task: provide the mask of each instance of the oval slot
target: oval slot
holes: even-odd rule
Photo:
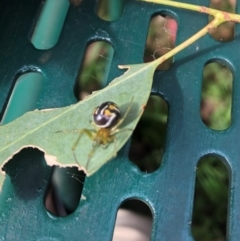
[[[145,63],[150,62],[162,56],[171,50],[175,47],[175,43],[177,31],[177,24],[176,20],[167,15],[163,15],[159,14],[154,16],[153,16],[150,22],[149,27],[147,38],[145,46],[144,56],[143,58]],[[170,68],[173,62],[173,57],[169,59],[168,59],[157,67],[158,70],[166,70]]]
[[[57,43],[62,30],[65,19],[69,8],[70,4],[69,0],[46,0],[46,1],[43,6],[40,14],[37,21],[31,37],[31,41],[35,48],[41,50],[46,50],[51,48],[57,44],[55,43]]]
[[[114,52],[114,50],[110,43],[103,41],[96,41],[89,44],[86,48],[84,55],[75,84],[74,91],[75,96],[79,100],[83,99],[94,91],[98,90],[106,86],[111,65]]]
[[[201,108],[200,112],[201,118],[205,125],[214,130],[224,130],[231,126],[231,121],[232,97],[233,78],[232,74],[228,67],[220,63],[214,62],[205,65],[203,73],[202,91],[201,96]]]
[[[74,212],[78,206],[80,201],[81,196],[84,184],[85,176],[86,176],[84,172],[79,170],[75,167],[71,168],[71,167],[62,168],[58,167],[54,167],[53,169],[48,188],[47,188],[44,202],[45,204],[45,208],[50,212],[56,216],[63,217],[68,215]]]
[[[159,168],[162,160],[164,143],[165,143],[167,126],[168,112],[168,106],[164,100],[160,96],[152,95],[149,99],[146,106],[143,114],[138,124],[133,133],[129,153],[129,158],[132,162],[138,166],[141,171],[151,173]]]
[[[10,97],[2,118],[1,123],[2,124],[6,124],[21,116],[22,115],[27,112],[33,110],[37,108],[37,103],[41,93],[43,86],[43,76],[41,73],[37,72],[29,72],[23,74],[19,76],[16,82]]]
[[[96,12],[97,16],[103,20],[112,22],[113,21],[117,21],[122,15],[124,9],[125,3],[126,0],[113,0],[115,1],[109,0],[99,0],[97,4]]]
[[[228,170],[226,166],[220,158],[212,155],[208,156],[201,158],[197,166],[196,175],[195,192],[193,209],[192,224],[192,233],[195,241],[210,240],[226,240],[227,215],[228,207],[229,179],[229,175]]]
[[[210,36],[214,39],[218,41],[224,42],[228,42],[233,40],[235,36],[235,23],[233,22],[225,22],[216,28],[210,29],[209,32]],[[215,9],[227,12],[234,13],[236,12],[236,2],[235,0],[231,1],[222,1],[210,0],[210,4],[209,7]],[[209,21],[210,23],[213,19],[213,17],[211,16],[209,16]]]
[[[117,215],[114,231],[113,237],[112,241],[130,241],[134,240],[149,241],[151,238],[151,233],[153,220],[153,216],[151,211],[148,205],[142,201],[135,199],[125,201],[118,210]]]

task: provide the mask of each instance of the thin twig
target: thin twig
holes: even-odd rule
[[[212,15],[214,18],[212,21],[198,32],[176,47],[161,57],[148,64],[151,64],[157,66],[173,56],[193,43],[208,33],[210,29],[212,29],[216,28],[221,24],[228,21],[236,22],[240,22],[240,15],[231,13],[229,13],[202,6],[200,6],[173,1],[167,0],[138,0],[140,1],[151,2],[166,5],[185,9],[195,11]]]

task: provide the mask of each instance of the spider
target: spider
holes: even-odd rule
[[[101,145],[105,149],[109,143],[113,142],[116,143],[116,137],[115,139],[116,134],[125,131],[134,131],[131,129],[117,129],[123,122],[126,118],[131,108],[134,99],[132,99],[123,117],[121,117],[121,113],[118,105],[113,102],[108,101],[103,103],[99,106],[94,109],[92,116],[93,121],[90,122],[93,124],[96,130],[86,129],[81,129],[76,131],[80,133],[72,148],[72,150],[76,161],[78,164],[77,157],[75,151],[78,144],[81,138],[82,134],[86,134],[93,142],[93,147],[88,156],[87,164],[86,165],[86,169],[88,168],[89,162],[93,155],[96,148]],[[113,158],[117,153],[116,148],[114,145],[114,153]]]

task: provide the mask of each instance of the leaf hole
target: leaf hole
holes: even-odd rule
[[[44,4],[41,6],[42,8],[39,15],[34,28],[31,38],[31,42],[36,49],[43,50],[49,49],[55,46],[58,40],[61,33],[70,4],[69,0],[46,0]]]
[[[165,143],[167,126],[168,112],[168,105],[160,96],[156,95],[151,95],[148,101],[143,114],[136,128],[133,133],[129,153],[129,159],[139,167],[141,171],[151,173],[159,168],[162,160],[164,143]]]
[[[97,4],[96,12],[97,16],[103,20],[111,22],[113,21],[117,21],[122,15],[124,10],[125,2],[127,0],[113,0],[115,1],[109,0],[99,0]]]
[[[84,99],[88,95],[95,91],[103,88],[107,83],[108,78],[111,65],[114,52],[114,50],[110,43],[103,41],[95,41],[88,44],[86,48],[82,62],[75,82],[74,93],[77,99],[80,100]]]
[[[209,240],[226,240],[226,235],[228,204],[229,182],[229,173],[227,168],[224,162],[223,158],[216,156],[212,155],[208,155],[201,158],[197,166],[195,188],[194,204],[193,208],[192,225],[192,232],[193,236],[196,241]]]
[[[201,97],[201,108],[200,112],[201,118],[205,125],[214,130],[224,130],[231,126],[231,121],[232,97],[233,77],[232,73],[227,66],[217,62],[210,62],[205,65],[203,73],[203,77]]]
[[[21,199],[27,200],[31,200],[43,195],[46,188],[46,180],[48,180],[51,171],[51,167],[47,166],[46,162],[44,158],[44,153],[35,148],[25,148],[13,156],[13,158],[4,165],[3,169],[7,174],[10,178],[15,192],[17,196]],[[8,183],[4,183],[4,187],[6,185],[9,187]]]
[[[1,124],[6,124],[21,116],[25,113],[33,110],[37,108],[37,103],[40,97],[42,91],[44,80],[43,76],[38,69],[32,67],[25,70],[24,69],[24,73],[20,72],[16,74],[14,84],[7,99],[4,109]]]
[[[212,38],[218,41],[224,42],[228,42],[232,41],[235,37],[235,23],[233,22],[224,22],[226,23],[222,23],[221,25],[214,29],[209,30],[209,33]],[[222,1],[218,0],[210,0],[210,6],[208,7],[226,12],[235,13],[236,9],[236,0],[226,0]],[[209,16],[209,21],[210,23],[213,19],[213,17],[211,16]]]
[[[117,215],[114,231],[113,237],[112,241],[130,241],[134,240],[149,241],[151,236],[153,217],[152,213],[148,205],[144,202],[137,199],[131,199],[124,202],[119,208]]]
[[[166,14],[161,13],[159,14],[155,14],[151,19],[150,23],[145,47],[144,56],[143,58],[145,63],[150,62],[162,56],[171,50],[175,47],[176,36],[177,32],[177,21],[173,18],[170,16]],[[173,62],[173,57],[171,57],[157,67],[157,70],[167,70],[172,66]]]

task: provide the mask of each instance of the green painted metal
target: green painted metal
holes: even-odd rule
[[[154,218],[151,240],[173,241],[171,240],[192,241],[191,230],[191,219],[193,202],[195,175],[195,169],[198,161],[204,154],[217,154],[228,166],[231,179],[230,187],[229,224],[228,237],[230,241],[240,241],[240,208],[239,169],[240,151],[239,147],[240,117],[240,91],[239,44],[239,25],[237,25],[235,39],[229,43],[220,43],[207,36],[198,41],[176,56],[172,68],[168,71],[160,71],[155,74],[152,92],[162,95],[169,104],[169,121],[162,165],[158,170],[150,174],[144,174],[128,160],[128,146],[121,150],[117,158],[105,165],[99,172],[85,180],[83,191],[84,196],[75,212],[66,217],[58,218],[47,213],[43,204],[44,196],[51,170],[44,161],[43,154],[34,149],[27,149],[18,154],[5,168],[8,174],[0,198],[0,240],[111,240],[118,208],[123,201],[130,198],[137,198],[147,203],[151,208]],[[96,0],[83,0],[81,5],[76,4],[70,6],[58,43],[51,50],[36,50],[30,42],[31,31],[37,19],[41,1],[35,0],[0,0],[0,107],[2,114],[14,86],[15,74],[31,65],[40,69],[45,79],[42,94],[38,102],[38,108],[49,108],[65,106],[76,102],[73,92],[75,81],[86,45],[90,40],[99,39],[110,41],[115,49],[109,77],[109,81],[123,72],[117,68],[117,64],[130,64],[142,62],[149,21],[154,12],[169,11],[178,21],[177,45],[182,42],[208,23],[208,16],[193,12],[131,0],[127,0],[122,17],[118,21],[110,22],[99,19],[95,13]],[[234,75],[233,86],[232,122],[231,128],[224,131],[214,131],[208,128],[202,123],[199,113],[200,106],[202,70],[206,62],[212,60],[218,60],[230,67]],[[185,2],[208,6],[208,0],[189,0]],[[240,12],[239,1],[235,12]]]

